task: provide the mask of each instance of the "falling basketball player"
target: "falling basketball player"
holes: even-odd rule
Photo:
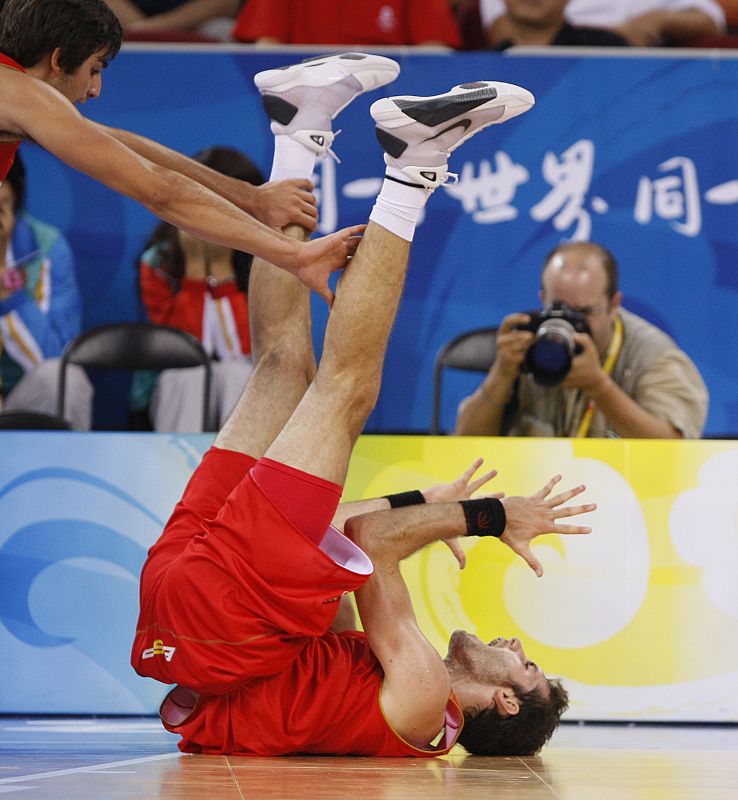
[[[541,574],[542,569],[528,545],[538,534],[587,534],[590,528],[556,522],[595,509],[594,504],[561,507],[585,487],[550,496],[558,476],[534,496],[469,499],[493,474],[475,478],[478,461],[457,481],[431,490],[339,505],[352,448],[376,400],[389,332],[399,303],[414,226],[427,199],[446,179],[448,154],[476,132],[529,110],[534,101],[530,93],[514,85],[481,81],[429,98],[397,97],[378,100],[371,109],[387,164],[386,177],[362,240],[338,286],[317,371],[311,343],[308,291],[295,277],[260,260],[254,263],[249,294],[256,368],[237,407],[196,470],[160,539],[152,548],[141,576],[141,611],[131,658],[137,673],[177,686],[161,705],[164,726],[182,736],[181,750],[194,753],[264,755],[307,753],[426,757],[445,753],[458,740],[473,753],[534,753],[549,739],[566,704],[566,691],[527,658],[518,639],[485,642],[460,630],[453,634],[444,660],[420,631],[398,564],[431,541],[446,540],[461,559],[456,536],[497,536]],[[332,142],[331,119],[365,88],[386,84],[399,73],[396,63],[378,56],[344,53],[255,76],[276,135],[274,172],[304,179]],[[343,596],[354,591],[364,632],[330,630]]]

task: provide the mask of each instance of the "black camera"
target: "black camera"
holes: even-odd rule
[[[540,311],[525,312],[530,316],[530,322],[514,326],[518,330],[528,330],[535,334],[534,340],[527,352],[523,368],[538,384],[549,387],[558,385],[566,376],[570,370],[573,357],[582,351],[573,338],[575,333],[584,333],[592,335],[584,313],[569,308],[565,303],[556,302]]]

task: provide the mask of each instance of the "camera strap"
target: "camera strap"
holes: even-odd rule
[[[620,316],[616,316],[614,322],[613,338],[609,348],[603,365],[603,369],[606,375],[611,375],[621,351],[623,342],[623,324]],[[587,437],[591,426],[593,417],[596,409],[596,401],[591,399],[588,403],[583,415],[575,436],[578,438],[583,438]]]

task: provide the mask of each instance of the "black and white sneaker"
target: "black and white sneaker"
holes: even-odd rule
[[[456,86],[444,94],[427,97],[404,96],[384,98],[371,105],[371,115],[377,124],[376,131],[377,137],[385,152],[385,163],[399,170],[407,176],[409,182],[433,189],[446,182],[449,175],[447,161],[451,152],[472,136],[490,125],[504,122],[529,110],[536,102],[530,91],[512,84],[487,81],[477,81]]]
[[[271,121],[272,133],[287,135],[303,144],[320,156],[329,152],[334,138],[331,122],[334,117],[359,95],[387,84],[399,76],[400,66],[394,60],[373,54],[344,53],[314,58],[283,68],[262,71],[254,76],[254,83],[261,93],[263,106]]]

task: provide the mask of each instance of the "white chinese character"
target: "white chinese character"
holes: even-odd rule
[[[675,173],[653,180],[645,176],[640,177],[634,214],[636,221],[643,224],[650,222],[654,214],[669,222],[676,231],[690,237],[698,236],[701,229],[701,208],[697,172],[693,161],[685,157],[674,157],[658,165],[658,170],[662,172],[672,171]]]
[[[448,194],[461,201],[464,211],[471,215],[475,222],[483,224],[491,224],[515,219],[518,215],[518,211],[511,203],[518,187],[528,181],[529,173],[522,165],[514,163],[505,152],[496,152],[495,157],[495,171],[493,172],[489,161],[485,159],[480,162],[478,176],[474,176],[474,167],[469,161],[463,165],[458,182],[443,187]]]
[[[586,195],[589,190],[592,176],[595,152],[593,141],[584,139],[576,142],[563,153],[560,159],[549,150],[544,157],[542,172],[545,179],[553,188],[543,199],[530,210],[532,218],[540,222],[553,218],[553,224],[557,231],[566,231],[576,222],[576,227],[570,239],[579,241],[589,239],[591,231],[591,216],[584,206]],[[592,201],[592,209],[598,213],[604,213],[609,209],[606,201],[596,196]]]

